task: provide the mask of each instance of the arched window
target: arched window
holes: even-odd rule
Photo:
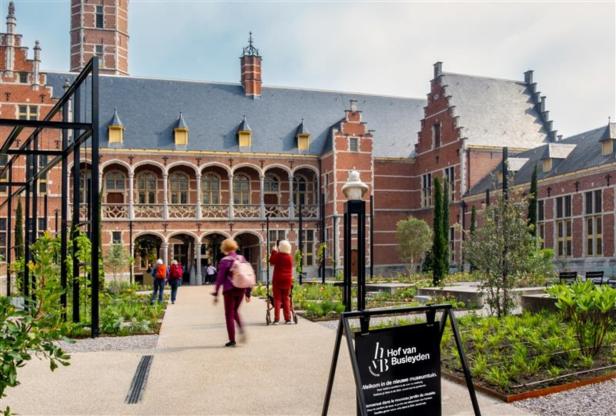
[[[248,177],[243,175],[238,175],[233,178],[233,194],[234,204],[239,205],[246,205],[250,204],[250,181]]]
[[[308,182],[305,177],[301,176],[296,176],[294,182],[294,203],[296,206],[303,205],[310,203],[309,199],[308,186]]]
[[[106,174],[105,181],[105,187],[106,191],[111,192],[122,192],[125,190],[126,178],[123,172],[119,171],[112,171]]]
[[[266,174],[264,180],[264,192],[269,193],[278,193],[280,188],[279,183],[279,181],[278,177],[272,174]]]
[[[219,177],[213,174],[207,174],[202,177],[202,203],[210,205],[211,204],[215,205],[220,203],[220,181]]]
[[[171,204],[185,204],[189,203],[188,193],[189,185],[189,179],[187,175],[180,173],[174,173],[169,176],[170,188],[170,200]]]
[[[91,175],[91,171],[82,167],[80,171],[80,203],[87,203],[90,199],[90,191]]]
[[[140,204],[155,204],[157,197],[157,179],[156,175],[151,172],[144,172],[137,175],[136,183],[137,203]]]

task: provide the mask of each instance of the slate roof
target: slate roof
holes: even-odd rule
[[[457,126],[462,127],[461,137],[466,138],[467,144],[485,146],[508,146],[512,148],[532,148],[549,141],[548,128],[537,109],[537,103],[526,82],[456,74],[445,72],[442,76],[441,82],[449,99],[450,105],[455,106],[454,115],[459,117]]]
[[[125,127],[123,148],[156,149],[175,149],[173,134],[180,111],[191,132],[186,150],[239,151],[236,132],[244,114],[250,122],[253,134],[251,152],[298,153],[296,139],[297,128],[303,118],[312,135],[308,154],[321,154],[326,147],[326,143],[331,127],[343,117],[351,99],[355,99],[369,129],[374,129],[374,155],[378,157],[408,157],[412,155],[423,115],[424,99],[405,98],[338,92],[272,87],[264,87],[260,98],[245,97],[241,84],[179,81],[117,76],[100,76],[100,114],[102,146],[108,146],[106,129],[113,116],[116,107]],[[47,73],[47,80],[57,96],[61,95],[65,78],[72,78],[75,74]]]
[[[608,125],[584,132],[559,141],[558,144],[566,144],[575,146],[565,159],[552,159],[552,169],[545,174],[542,170],[542,160],[549,145],[547,144],[516,154],[515,158],[528,158],[527,162],[516,172],[509,184],[520,185],[530,182],[533,170],[536,164],[539,180],[577,171],[583,169],[594,167],[616,162],[616,153],[606,156],[602,155],[601,139],[612,131],[616,131],[616,123],[609,123]],[[501,168],[501,164],[485,177],[470,190],[468,194],[479,194],[496,187],[495,179]]]

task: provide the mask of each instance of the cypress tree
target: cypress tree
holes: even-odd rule
[[[470,224],[470,236],[471,240],[474,238],[476,230],[476,215],[477,215],[475,206],[472,206]],[[470,270],[471,272],[475,270],[475,268],[472,262],[469,262],[470,266]]]
[[[14,232],[15,250],[15,259],[17,260],[23,258],[24,254],[23,214],[21,201],[19,198],[15,216],[15,228]]]
[[[442,253],[443,273],[448,275],[449,269],[449,258],[450,260],[449,244],[450,240],[449,239],[450,226],[449,221],[449,184],[446,179],[443,186],[442,207],[443,212],[442,215],[442,219],[443,223],[442,228],[443,243]]]
[[[537,174],[537,167],[535,164],[533,171],[531,179],[529,196],[528,215],[528,222],[529,226],[532,226],[531,231],[532,235],[537,236],[537,197],[538,193]]]
[[[442,193],[441,184],[439,178],[434,178],[434,207],[433,230],[433,238],[432,255],[433,265],[432,269],[433,273],[433,285],[437,286],[440,282],[443,276],[443,224]]]

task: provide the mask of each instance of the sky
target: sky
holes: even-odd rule
[[[443,71],[523,81],[523,72],[532,68],[539,91],[548,98],[546,106],[559,134],[567,136],[607,124],[608,116],[616,121],[616,7],[614,1],[592,2],[476,2],[320,1],[233,1],[129,0],[129,71],[132,76],[227,82],[240,82],[239,56],[251,30],[263,58],[263,80],[265,85],[334,90],[422,98],[426,97],[435,61],[443,61]],[[37,38],[43,47],[43,70],[67,71],[69,64],[69,0],[16,0],[18,32],[23,33],[25,44],[31,46]],[[1,16],[5,16],[8,0],[0,0]]]

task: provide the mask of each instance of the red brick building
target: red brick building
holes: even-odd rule
[[[356,169],[370,188],[365,199],[374,206],[374,246],[373,259],[376,275],[403,270],[396,248],[395,229],[397,221],[412,215],[431,221],[432,185],[435,177],[447,177],[452,197],[450,211],[453,267],[461,267],[462,228],[469,228],[470,205],[481,207],[486,188],[498,189],[494,181],[504,145],[510,149],[515,186],[528,187],[530,167],[538,163],[546,170],[540,175],[541,203],[541,231],[547,246],[556,248],[560,264],[611,271],[614,254],[614,193],[612,185],[614,124],[566,139],[558,138],[530,70],[520,82],[444,72],[440,62],[436,63],[427,99],[421,99],[263,86],[260,54],[251,37],[240,57],[240,83],[188,82],[128,77],[128,0],[71,1],[71,71],[79,71],[94,54],[99,56],[104,74],[100,81],[103,246],[105,250],[114,242],[131,249],[135,257],[134,274],[139,275],[152,257],[177,258],[188,266],[190,283],[199,284],[203,265],[216,260],[221,239],[236,237],[244,253],[262,273],[265,268],[266,217],[270,218],[270,241],[286,238],[297,246],[301,221],[305,269],[310,277],[316,276],[318,243],[325,241],[328,273],[342,267],[342,220],[344,197],[341,190],[350,169]],[[74,73],[40,73],[41,52],[37,42],[32,60],[17,33],[15,11],[11,2],[6,33],[0,34],[0,118],[42,118]],[[59,169],[53,169],[43,186],[49,197],[47,229],[55,230],[54,213],[59,207]],[[6,208],[0,212],[0,244],[6,249]],[[89,179],[88,154],[82,155],[81,186]],[[48,137],[50,147],[57,137]]]

